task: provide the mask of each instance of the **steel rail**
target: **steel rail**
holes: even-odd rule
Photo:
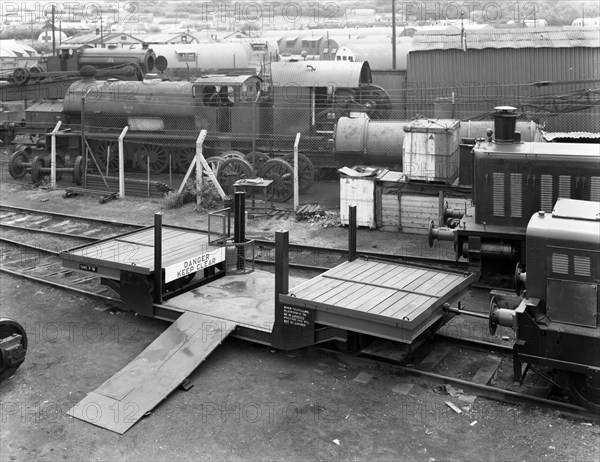
[[[403,262],[415,264],[419,262],[425,267],[455,266],[459,270],[466,270],[468,266],[465,262],[458,262],[458,266],[454,260],[439,259],[409,255],[388,254],[363,250],[358,250],[358,256],[393,262]],[[6,209],[28,213],[53,216],[68,219],[96,222],[121,227],[144,228],[146,225],[115,221],[77,215],[73,215],[19,207],[0,205],[0,209]],[[308,245],[291,243],[289,247],[292,250],[326,254],[345,255],[348,253],[348,249],[331,248],[327,248]],[[254,238],[247,236],[255,241],[256,245],[272,248],[275,249],[275,242],[270,240]],[[61,235],[70,236],[76,238],[84,238],[77,235],[66,235],[62,232]],[[28,228],[18,227],[14,227],[14,229],[29,230]],[[199,229],[197,231],[206,232],[208,231]],[[33,231],[43,233],[46,231]]]
[[[503,389],[487,385],[478,384],[467,380],[421,370],[414,367],[402,365],[392,359],[379,358],[375,359],[369,356],[352,356],[342,352],[326,349],[322,347],[314,347],[325,354],[333,355],[342,360],[346,357],[352,357],[352,361],[358,360],[363,361],[368,365],[380,367],[384,364],[393,370],[420,376],[438,382],[444,382],[460,386],[480,397],[494,400],[500,402],[512,404],[520,404],[539,405],[548,408],[568,412],[597,421],[599,416],[579,405],[548,399],[513,391]]]

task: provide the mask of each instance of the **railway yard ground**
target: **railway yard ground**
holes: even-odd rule
[[[1,315],[13,317],[23,324],[30,339],[26,360],[13,378],[0,384],[0,460],[416,460],[420,461],[451,460],[597,460],[600,453],[600,421],[553,409],[492,401],[405,373],[395,366],[350,355],[334,354],[315,347],[286,353],[229,337],[190,377],[191,390],[177,390],[122,436],[69,417],[66,411],[134,358],[168,327],[168,323],[124,312],[107,303],[1,273],[0,278]],[[0,183],[1,204],[151,225],[154,212],[161,210],[162,200],[129,198],[100,205],[96,196],[63,197],[64,189],[52,191],[12,180],[5,175]],[[249,219],[247,236],[273,240],[276,229],[289,229],[291,243],[345,248],[348,231],[327,221],[297,221],[292,214],[283,212],[285,205],[275,204],[283,211],[273,217]],[[357,238],[358,250],[450,257],[452,245],[428,248],[425,237],[360,229]],[[164,209],[163,223],[206,230],[207,216],[189,204],[177,209]],[[316,183],[307,202],[319,202],[327,211],[339,211],[336,182]],[[454,326],[464,334],[490,341],[485,320],[464,318]],[[454,362],[471,354],[467,349],[458,349]],[[448,407],[448,401],[462,408],[460,414]],[[510,332],[502,330],[496,341]],[[454,367],[450,360],[444,367]]]

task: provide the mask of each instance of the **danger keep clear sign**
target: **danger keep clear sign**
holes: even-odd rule
[[[221,247],[214,250],[180,262],[176,263],[165,268],[165,283],[175,280],[200,270],[214,265],[225,260],[226,251],[224,247]]]

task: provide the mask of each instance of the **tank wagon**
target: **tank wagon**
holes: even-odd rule
[[[515,107],[504,106],[496,108],[495,121],[495,141],[478,140],[474,148],[473,206],[464,211],[447,210],[447,214],[454,217],[449,220],[455,227],[436,227],[432,221],[429,228],[429,241],[430,247],[436,239],[454,242],[456,260],[464,258],[489,270],[504,270],[517,264],[526,265],[527,255],[525,251],[526,229],[530,215],[539,211],[550,213],[558,198],[568,198],[600,202],[600,152],[598,144],[552,143],[521,142],[519,133],[514,129],[517,116]]]

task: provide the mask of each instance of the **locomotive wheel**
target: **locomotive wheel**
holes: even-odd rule
[[[12,78],[15,83],[19,84],[23,84],[27,82],[29,80],[30,76],[29,70],[25,68],[18,68],[13,71]]]
[[[18,368],[24,361],[28,343],[26,331],[21,324],[10,318],[0,318],[0,381],[13,375]]]
[[[218,156],[213,156],[206,159],[207,162],[214,174],[217,175],[218,170],[221,165],[223,164],[224,160],[222,157]]]
[[[277,202],[284,202],[290,199],[293,195],[293,171],[291,165],[280,159],[271,159],[263,164],[258,173],[259,176],[265,179],[272,180],[272,192],[273,200]]]
[[[524,290],[524,286],[522,274],[524,273],[523,269],[520,262],[518,262],[515,269],[514,279],[515,289],[516,294],[520,296],[522,294]]]
[[[143,145],[138,148],[135,153],[135,157],[140,168],[145,172],[147,172],[147,159],[150,158],[150,173],[163,173],[168,167],[169,157],[165,147],[158,145],[149,145]]]
[[[253,151],[245,156],[245,160],[258,172],[264,163],[270,160],[270,158],[267,154],[257,151]]]
[[[392,107],[391,101],[388,93],[381,87],[373,84],[360,87],[359,102],[365,107],[367,115],[372,119],[381,120],[390,118]]]
[[[495,314],[495,312],[498,308],[498,306],[495,299],[495,296],[492,296],[490,300],[489,307],[488,321],[489,325],[489,329],[490,335],[494,336],[495,335],[498,324]]]
[[[566,384],[574,400],[584,407],[585,407],[597,413],[600,412],[600,388],[593,386],[584,374],[565,371],[562,373]]]
[[[306,156],[302,154],[298,154],[299,167],[298,172],[299,190],[302,194],[308,192],[314,183],[315,171],[314,165],[312,163]],[[287,162],[293,167],[294,155],[290,154],[283,157],[283,160]]]
[[[235,150],[231,150],[227,151],[223,151],[219,156],[226,160],[231,159],[240,159],[244,160],[245,158],[244,154],[239,151]]]
[[[33,183],[36,184],[41,182],[44,176],[41,169],[44,167],[44,160],[42,156],[36,156],[32,159],[31,166],[31,178]]]
[[[219,167],[217,171],[217,180],[222,185],[228,185],[228,181],[230,177],[233,177],[233,182],[245,178],[254,178],[254,173],[251,165],[243,159],[235,158],[231,158],[223,161],[223,162]]]
[[[9,164],[9,172],[12,177],[16,179],[19,179],[26,175],[28,169],[22,164],[28,162],[28,158],[24,151],[19,150],[12,154]]]
[[[42,68],[38,66],[34,66],[30,68],[29,67],[30,80],[32,83],[42,79],[44,78],[38,74],[44,72]]]
[[[56,158],[56,165],[57,169],[65,167],[65,160],[63,155],[57,153]],[[44,157],[44,167],[47,168],[51,168],[51,156],[49,155]],[[57,181],[61,179],[62,177],[62,171],[57,171],[56,174],[56,179]],[[50,175],[49,172],[48,175]]]
[[[119,158],[118,143],[107,141],[96,142],[92,148],[94,152],[94,155],[103,175],[107,175],[107,168],[108,150],[110,146],[110,158],[108,168],[108,174],[118,172],[119,166]]]
[[[172,157],[174,161],[175,168],[177,171],[185,173],[188,169],[195,157],[196,151],[196,147],[180,147],[172,150]]]
[[[82,185],[83,183],[83,178],[84,172],[83,167],[83,157],[81,156],[77,156],[74,163],[73,168],[73,181],[78,185]]]

